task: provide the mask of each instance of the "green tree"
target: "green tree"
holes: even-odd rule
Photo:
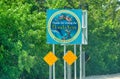
[[[85,5],[84,4],[88,3],[89,7],[88,14],[88,25],[89,31],[88,29],[89,39],[88,46],[84,46],[83,50],[86,50],[89,54],[91,58],[86,64],[86,69],[87,75],[103,74],[120,72],[120,62],[119,64],[120,58],[120,48],[119,50],[120,44],[120,38],[119,40],[120,35],[119,31],[120,27],[120,10],[118,9],[120,5],[117,1],[118,0],[111,1],[113,0],[105,0],[107,1],[99,0],[84,0],[86,1],[80,0],[81,1],[75,0],[69,0],[71,1],[66,0],[62,1],[63,0],[20,0],[22,1],[14,0],[5,1],[7,0],[1,0],[0,3],[0,75],[1,73],[0,78],[3,79],[47,79],[48,77],[48,65],[43,61],[43,57],[52,49],[51,45],[46,44],[46,10],[49,9],[62,9],[66,7],[70,9],[77,9],[81,8],[79,4]],[[63,72],[59,71],[59,68],[63,69],[63,59],[62,61],[63,53],[63,46],[57,45],[56,46],[56,54],[59,58],[60,57],[58,62],[56,64],[56,68],[57,72],[56,76],[59,77],[63,76]],[[74,49],[70,46],[68,46],[68,49]]]

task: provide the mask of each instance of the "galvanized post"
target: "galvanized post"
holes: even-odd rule
[[[76,66],[76,62],[75,60],[74,67],[74,79],[77,79],[77,74],[76,71],[77,73]],[[76,43],[74,46],[74,53],[76,56]]]
[[[55,62],[53,65],[53,79],[55,79]],[[55,55],[55,44],[53,44],[53,52]]]
[[[71,66],[67,64],[67,79],[71,79]]]
[[[49,79],[52,79],[52,66],[49,66]]]
[[[82,45],[80,45],[80,79],[82,79]]]
[[[66,63],[64,59],[64,79],[66,79],[67,75],[66,77],[67,74],[66,73]],[[66,45],[64,45],[64,56],[66,53]]]

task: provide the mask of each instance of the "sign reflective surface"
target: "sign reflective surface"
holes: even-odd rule
[[[47,43],[52,44],[80,44],[82,43],[81,39],[82,41],[82,28],[81,30],[82,23],[81,25],[82,21],[82,10],[47,10]]]

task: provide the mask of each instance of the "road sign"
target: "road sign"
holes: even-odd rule
[[[49,66],[51,66],[59,59],[51,52],[49,52],[44,58],[44,59]]]
[[[70,65],[71,65],[76,61],[77,57],[78,56],[74,55],[72,51],[68,51],[64,57],[62,58]]]
[[[82,10],[60,10],[57,9],[53,10],[47,10],[47,43],[50,44],[81,44],[82,42]]]

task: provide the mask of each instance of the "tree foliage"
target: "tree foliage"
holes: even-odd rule
[[[5,0],[1,0],[0,3],[0,79],[44,79],[48,78],[48,65],[43,61],[43,57],[47,54],[47,52],[51,50],[51,45],[46,44],[46,10],[49,9],[61,9],[65,8],[65,6],[70,9],[77,9],[81,8],[79,4],[85,5],[83,4],[88,3],[89,7],[88,14],[88,25],[89,31],[88,29],[89,42],[88,46],[84,46],[84,48],[90,56],[91,58],[86,64],[86,69],[87,75],[103,74],[120,72],[120,62],[119,64],[120,58],[120,31],[119,33],[120,25],[120,12],[119,8],[120,4],[117,0],[105,0],[107,1],[99,0],[85,0],[87,1],[79,0],[63,0],[65,1],[59,0],[8,0],[10,1]],[[63,76],[63,74],[59,69],[59,68],[63,68],[62,51],[63,47],[57,45],[56,48],[59,51],[56,51],[58,56],[62,58],[56,63],[60,64],[56,68],[57,72],[58,70],[57,77]],[[71,46],[68,48],[71,49]]]

